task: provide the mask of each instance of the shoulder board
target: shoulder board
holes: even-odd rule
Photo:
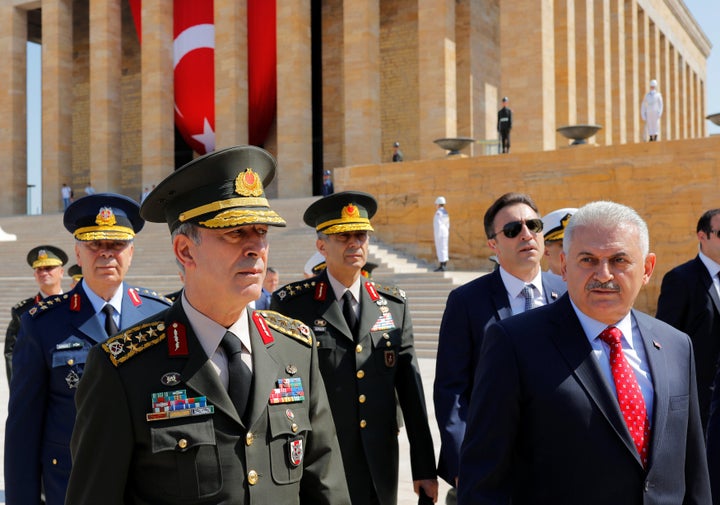
[[[289,318],[275,311],[263,310],[257,311],[265,320],[269,327],[281,333],[301,342],[306,345],[311,347],[313,341],[309,327],[299,320]]]
[[[162,320],[141,324],[123,331],[123,332],[109,339],[102,344],[102,349],[108,354],[111,361],[116,367],[146,349],[161,342],[166,339],[165,322]]]
[[[33,319],[53,309],[67,304],[70,297],[66,292],[65,294],[56,295],[45,298],[33,306],[28,312]]]
[[[310,292],[314,293],[315,287],[318,282],[317,279],[308,279],[288,284],[278,290],[276,296],[281,301],[286,301],[301,294]]]
[[[34,304],[34,297],[32,297],[20,301],[11,309],[16,310],[21,308],[27,304],[32,301]]]
[[[407,299],[405,291],[396,286],[392,286],[382,285],[377,283],[373,283],[377,291],[385,295],[388,295],[404,302]]]
[[[143,298],[153,299],[160,301],[169,305],[172,305],[173,301],[164,295],[153,290],[141,287],[133,286],[129,288]]]

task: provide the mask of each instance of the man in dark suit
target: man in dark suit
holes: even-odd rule
[[[698,221],[696,231],[699,244],[699,253],[695,258],[667,272],[662,281],[657,310],[656,317],[661,320],[688,334],[692,340],[696,361],[698,392],[701,417],[705,427],[709,413],[712,382],[718,369],[718,360],[720,356],[720,281],[718,277],[720,267],[720,209],[712,209],[705,212]]]
[[[489,324],[526,310],[526,302],[523,291],[529,285],[530,307],[545,305],[557,299],[563,293],[549,287],[546,273],[542,273],[540,263],[544,253],[543,228],[536,205],[529,195],[518,193],[507,193],[496,200],[488,209],[484,217],[485,231],[489,246],[500,262],[499,268],[452,291],[448,298],[440,329],[434,388],[435,413],[440,431],[442,443],[438,467],[438,474],[454,487],[456,485],[461,444],[465,433],[467,410],[479,352],[485,330]],[[449,500],[453,500],[453,489]]]
[[[655,255],[650,253],[647,226],[632,208],[610,202],[594,202],[577,210],[565,231],[562,265],[569,292],[556,303],[495,323],[486,330],[469,408],[466,438],[462,446],[458,494],[460,505],[499,504],[567,505],[706,504],[711,500],[704,442],[698,407],[692,346],[687,335],[632,308],[640,289],[648,282],[655,265]]]
[[[299,319],[311,326],[317,336],[320,367],[328,392],[353,505],[395,505],[397,501],[398,477],[398,421],[396,413],[396,400],[401,407],[411,448],[411,466],[415,492],[422,490],[434,500],[438,496],[433,443],[428,423],[420,372],[414,349],[412,323],[404,291],[394,286],[381,286],[367,279],[362,272],[368,256],[369,233],[373,231],[370,221],[378,206],[373,196],[352,191],[333,194],[313,203],[304,213],[304,222],[318,231],[317,247],[326,259],[326,268],[315,277],[287,285],[274,293],[271,307],[288,316]]]
[[[273,312],[248,309],[248,304],[259,296],[269,253],[268,226],[285,226],[285,221],[270,208],[263,190],[274,176],[276,164],[270,153],[253,146],[239,146],[217,151],[195,159],[167,177],[145,199],[140,214],[150,222],[167,222],[172,234],[173,251],[184,276],[184,289],[175,304],[90,351],[86,373],[77,394],[78,416],[72,440],[73,468],[66,502],[75,505],[168,505],[172,504],[233,505],[279,503],[291,505],[350,505],[331,412],[319,370],[314,336],[307,326]]]
[[[83,375],[88,352],[93,345],[104,341],[119,328],[124,329],[169,305],[162,297],[145,289],[129,287],[123,280],[132,262],[134,236],[142,229],[144,222],[139,215],[139,206],[135,201],[120,195],[104,193],[87,196],[70,204],[64,215],[64,226],[74,235],[76,259],[86,276],[71,292],[43,299],[23,316],[13,356],[13,368],[5,436],[5,481],[7,502],[20,504],[39,503],[43,489],[47,505],[64,505],[71,464],[69,444],[76,413],[74,401],[77,386]]]
[[[708,462],[713,500],[713,505],[720,505],[720,369],[715,377],[711,402],[709,420],[707,426],[707,450]]]
[[[29,265],[33,268],[35,280],[39,288],[39,292],[35,296],[27,298],[17,303],[11,310],[11,320],[7,327],[4,348],[7,378],[9,384],[12,376],[12,354],[20,327],[21,317],[37,303],[52,295],[62,294],[62,280],[64,273],[63,267],[68,259],[67,254],[62,249],[49,245],[42,245],[32,249],[27,255],[26,259]]]

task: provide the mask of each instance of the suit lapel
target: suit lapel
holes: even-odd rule
[[[492,284],[492,290],[491,297],[499,320],[503,320],[512,316],[512,312],[507,291],[500,275],[499,269],[495,269],[490,275],[494,276]]]
[[[72,323],[76,328],[94,342],[98,343],[103,342],[108,338],[106,334],[104,326],[99,317],[95,312],[92,304],[86,295],[84,289],[80,288],[80,283],[74,290],[69,293],[69,296],[79,295],[79,300],[80,308],[78,312],[73,312]],[[71,301],[71,306],[74,304]]]
[[[365,286],[365,281],[361,281],[360,298],[360,320],[358,333],[359,337],[369,334],[371,329],[375,324],[381,314],[377,305],[371,298]]]
[[[327,286],[327,295],[319,311],[320,316],[351,341],[355,340],[342,313],[340,306],[336,301],[336,295],[332,287],[329,282],[326,271],[321,275],[320,282],[324,282]],[[361,315],[362,313],[362,305],[361,307]]]
[[[705,290],[712,301],[715,308],[716,312],[720,314],[720,298],[714,285],[713,280],[710,274],[700,258],[696,256],[695,265],[698,271],[699,277]]]
[[[249,426],[252,426],[253,422],[266,411],[272,388],[276,386],[277,377],[283,377],[285,373],[282,362],[278,357],[274,341],[265,344],[262,339],[258,330],[252,320],[250,322],[250,333],[252,349],[253,373],[253,379],[250,412],[247,417]]]
[[[551,333],[551,337],[560,353],[585,391],[609,423],[615,432],[640,464],[640,459],[621,412],[617,400],[610,389],[593,353],[584,331],[572,307],[568,296],[564,296],[556,304],[561,310],[552,312],[554,317],[550,323],[556,328]]]
[[[554,291],[547,281],[547,276],[545,272],[542,272],[541,275],[543,291],[544,300],[546,305],[554,302],[563,294]]]
[[[668,369],[665,355],[660,344],[653,338],[655,333],[649,319],[638,313],[633,311],[641,336],[649,366],[654,391],[653,418],[651,424],[652,433],[649,459],[650,465],[659,442],[659,434],[664,433],[667,420],[667,413],[669,409],[669,386]]]

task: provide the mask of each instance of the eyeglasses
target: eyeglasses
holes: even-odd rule
[[[720,238],[720,230],[710,230],[708,234],[708,236],[714,235],[718,237],[716,238]]]
[[[513,221],[505,224],[501,230],[491,235],[489,238],[494,239],[499,233],[503,233],[508,238],[514,238],[521,232],[523,225],[526,225],[530,232],[535,233],[541,232],[543,229],[543,223],[541,219],[537,218],[523,221]]]
[[[102,250],[106,250],[114,252],[120,252],[127,248],[132,243],[133,242],[129,240],[125,241],[117,240],[119,241],[107,240],[95,240],[91,241],[79,241],[85,248],[94,253],[96,253]]]

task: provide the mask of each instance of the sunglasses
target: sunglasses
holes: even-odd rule
[[[494,239],[499,233],[503,233],[508,238],[514,238],[521,232],[523,225],[526,225],[530,232],[535,233],[541,232],[543,229],[543,223],[541,219],[537,218],[523,221],[513,221],[508,223],[503,226],[502,230],[491,235],[489,238]]]
[[[716,236],[720,239],[720,230],[711,230],[709,231],[711,232],[707,233],[708,237],[715,235]]]

